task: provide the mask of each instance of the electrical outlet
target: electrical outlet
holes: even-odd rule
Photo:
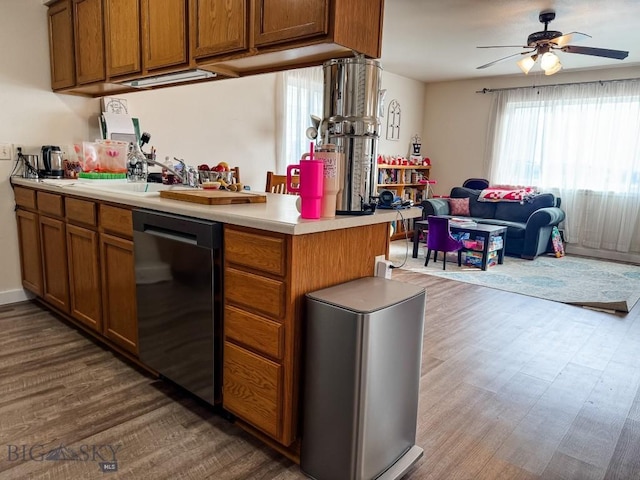
[[[376,265],[375,276],[384,278],[389,279],[392,277],[391,268],[392,263],[387,260],[379,260]]]
[[[384,262],[386,260],[386,256],[384,255],[377,255],[374,260],[374,276],[377,270],[378,266],[379,261],[380,262]]]
[[[0,160],[12,160],[13,156],[13,148],[12,144],[8,143],[0,143]]]

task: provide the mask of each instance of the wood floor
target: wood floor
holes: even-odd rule
[[[426,452],[405,479],[640,479],[640,307],[623,317],[477,286],[396,270],[393,278],[427,287],[427,305],[417,442]],[[0,480],[30,478],[63,479],[296,479],[305,477],[295,465],[175,387],[153,379],[95,343],[34,303],[0,306]],[[102,473],[101,468],[108,468],[115,455],[118,472]]]

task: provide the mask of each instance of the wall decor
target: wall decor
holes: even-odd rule
[[[394,98],[389,105],[387,119],[387,127],[386,136],[387,140],[399,141],[400,135],[401,111],[399,102]]]

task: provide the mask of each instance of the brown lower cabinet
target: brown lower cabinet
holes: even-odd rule
[[[283,365],[226,341],[224,345],[224,368],[223,381],[224,393],[223,397],[225,408],[233,412],[244,420],[257,427],[274,438],[282,436],[282,419],[281,396],[283,392],[282,377]]]
[[[100,246],[102,266],[103,330],[104,335],[116,344],[137,356],[138,352],[138,343],[136,298],[133,241],[104,233],[100,233]]]
[[[88,199],[83,199],[17,186],[13,186],[17,206],[16,217],[18,229],[22,278],[23,286],[60,312],[66,313],[70,319],[107,340],[112,345],[137,357],[137,321],[135,276],[134,272],[132,215],[130,208],[110,205]]]
[[[41,297],[43,296],[42,259],[40,243],[39,224],[37,213],[18,208],[16,212],[17,228],[18,232],[20,256],[20,263],[22,274],[22,284],[24,288]]]
[[[241,426],[295,460],[298,454],[302,350],[305,293],[371,275],[373,270],[373,258],[388,251],[389,236],[387,223],[301,235],[290,235],[224,224],[223,364],[223,408],[237,417]],[[69,318],[93,331],[110,346],[135,358],[138,354],[136,293],[132,217],[131,208],[89,199],[83,199],[15,186],[23,284],[59,311],[67,312]],[[42,283],[37,265],[42,265]]]
[[[43,267],[43,298],[48,302],[59,310],[66,313],[70,313],[69,304],[69,285],[67,259],[66,228],[64,221],[43,215],[39,215],[39,220]]]
[[[283,453],[292,453],[295,460],[297,448],[302,356],[301,347],[304,316],[304,295],[308,292],[371,275],[374,256],[387,253],[389,239],[387,223],[301,235],[288,235],[229,225],[224,227],[224,316],[223,407],[248,425],[284,447]]]
[[[68,224],[67,229],[67,247],[69,271],[69,280],[71,297],[71,315],[87,326],[98,332],[102,332],[102,307],[100,285],[100,269],[98,233],[92,230]]]

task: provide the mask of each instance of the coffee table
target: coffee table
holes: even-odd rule
[[[507,227],[502,226],[479,223],[473,226],[456,226],[450,222],[450,229],[452,233],[470,233],[470,241],[481,235],[485,240],[482,252],[481,269],[486,271],[489,251],[488,249],[493,238],[502,237],[502,248],[498,249],[498,264],[503,264],[506,245],[506,235]],[[412,257],[417,258],[419,243],[419,236],[421,231],[428,230],[428,220],[416,220],[414,224],[413,253]],[[463,247],[460,251],[478,251],[476,250]]]

